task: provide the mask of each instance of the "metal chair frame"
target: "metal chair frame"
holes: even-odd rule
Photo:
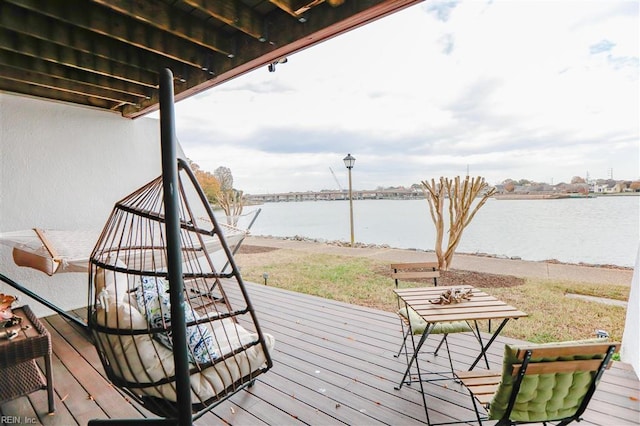
[[[532,423],[558,422],[557,426],[566,425],[574,421],[580,421],[596,389],[605,370],[610,367],[612,355],[619,350],[620,344],[604,342],[591,344],[580,344],[540,347],[520,348],[517,353],[518,363],[513,365],[512,375],[515,379],[513,383],[506,411],[496,424],[501,426]],[[514,409],[523,379],[527,375],[577,372],[575,371],[592,371],[592,377],[586,393],[574,414],[561,418],[549,418],[544,420],[526,421],[515,421],[510,418]],[[482,420],[489,420],[488,415],[484,416],[480,415],[480,408],[489,409],[492,399],[501,384],[502,373],[498,371],[477,374],[472,371],[465,371],[455,373],[463,386],[467,388],[472,400],[478,423],[482,425]],[[603,358],[581,359],[574,359],[575,356],[595,356],[602,353]]]
[[[399,288],[401,282],[409,280],[432,280],[434,287],[438,287],[438,278],[440,278],[440,272],[437,262],[411,262],[409,263],[394,263],[390,265],[391,272],[391,276],[394,280],[395,288]],[[394,357],[398,358],[404,350],[407,363],[409,363],[409,355],[407,345],[407,340],[411,336],[412,330],[408,320],[401,315],[399,315],[403,332],[403,340],[398,352]],[[434,356],[437,356],[444,343],[447,353],[451,374],[454,375],[454,368],[447,337],[449,333],[445,333],[433,353]],[[478,323],[474,321],[474,326],[469,325],[475,337],[482,347],[483,344],[479,328]],[[490,367],[485,353],[484,357],[487,369]],[[402,308],[399,298],[398,300],[398,309]]]

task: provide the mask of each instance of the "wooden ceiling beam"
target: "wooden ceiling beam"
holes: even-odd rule
[[[126,0],[90,0],[94,3],[103,7],[151,26],[180,38],[217,52],[226,57],[234,56],[232,40],[221,34],[212,26],[186,13],[179,11],[167,4],[159,2],[155,3]]]
[[[139,100],[150,98],[153,89],[148,88],[140,85],[98,75],[44,60],[0,49],[0,65],[22,69],[28,71],[33,71],[39,74],[62,80],[78,82],[85,85],[109,90],[126,96],[133,97]]]
[[[50,43],[28,36],[0,29],[0,49],[11,51],[71,67],[84,71],[133,83],[152,88],[156,88],[158,84],[158,74],[141,70],[137,68],[114,62],[58,45]]]
[[[61,2],[42,2],[38,0],[3,0],[29,10],[104,36],[112,38],[131,45],[197,68],[203,68],[203,59],[216,51],[199,46],[161,30],[145,25],[131,18],[112,12],[102,7],[87,7],[87,3],[80,0],[65,0]],[[224,47],[217,48],[227,56],[233,56],[233,45],[229,39]]]
[[[262,42],[268,41],[268,33],[265,22],[262,17],[239,1],[199,0],[183,0],[184,3],[189,5],[214,18]]]
[[[137,105],[141,99],[131,96],[115,92],[104,88],[92,86],[81,83],[53,77],[33,71],[8,66],[0,68],[0,78],[2,79],[34,85],[54,91],[61,91],[78,95],[101,99],[122,105],[126,104],[133,105]]]
[[[4,91],[23,94],[40,98],[53,99],[51,100],[66,102],[78,105],[85,105],[110,110],[116,110],[119,106],[119,104],[109,101],[103,99],[90,97],[67,92],[56,91],[35,85],[19,82],[4,80],[0,80],[0,91]]]
[[[268,0],[273,4],[287,13],[296,18],[300,18],[304,13],[308,11],[312,8],[324,2],[326,0]]]
[[[157,73],[159,69],[167,67],[174,69],[179,74],[184,65],[178,62],[163,58],[160,63],[157,55],[148,52],[131,46],[122,42],[105,37],[96,37],[90,31],[77,28],[67,24],[56,22],[49,18],[42,15],[27,13],[22,9],[3,2],[0,6],[0,27],[62,46],[68,47],[85,53],[130,66],[137,67],[145,71]]]

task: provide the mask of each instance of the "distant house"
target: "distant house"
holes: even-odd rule
[[[613,188],[613,192],[618,193],[625,192],[628,186],[627,185],[625,182],[621,181],[621,182],[616,183]]]
[[[599,193],[610,193],[621,192],[621,190],[616,190],[618,183],[609,181],[603,184],[596,184],[595,187],[594,192]]]

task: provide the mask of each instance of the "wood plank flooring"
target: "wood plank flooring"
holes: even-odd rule
[[[374,425],[379,424],[402,425],[424,424],[426,419],[418,383],[395,390],[403,374],[406,360],[394,357],[401,342],[400,323],[395,314],[249,283],[247,287],[263,331],[275,335],[274,367],[259,378],[255,386],[239,392],[196,421],[196,425],[280,425],[297,424],[320,425]],[[129,419],[154,417],[107,381],[95,350],[82,331],[55,314],[42,320],[52,334],[56,413],[47,415],[46,391],[40,391],[0,404],[1,420],[6,424],[85,425],[90,419]],[[639,380],[628,364],[617,362],[606,373],[581,425],[635,425],[640,423]],[[425,383],[431,423],[475,419],[469,395],[451,380]],[[478,352],[477,342],[469,335],[456,335],[449,338],[455,366],[463,369],[472,362]],[[432,371],[445,371],[449,369],[446,351],[437,357],[426,353],[420,357],[421,369]],[[491,348],[489,358],[492,368],[499,368],[504,344],[515,341],[500,337]]]

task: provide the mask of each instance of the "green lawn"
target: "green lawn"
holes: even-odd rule
[[[612,340],[621,341],[625,320],[626,308],[565,297],[566,293],[582,294],[626,301],[630,290],[629,286],[597,285],[584,283],[553,281],[541,279],[525,279],[524,284],[513,287],[483,289],[488,293],[528,313],[528,317],[511,322],[502,333],[506,336],[539,343],[546,342],[590,338],[595,336],[595,330],[602,329],[608,331]],[[263,273],[268,273],[268,285],[276,287],[393,312],[398,308],[393,289],[394,285],[387,273],[388,263],[369,259],[320,254],[312,254],[290,250],[278,250],[271,252],[236,255],[236,259],[245,280],[260,283],[264,282]]]

